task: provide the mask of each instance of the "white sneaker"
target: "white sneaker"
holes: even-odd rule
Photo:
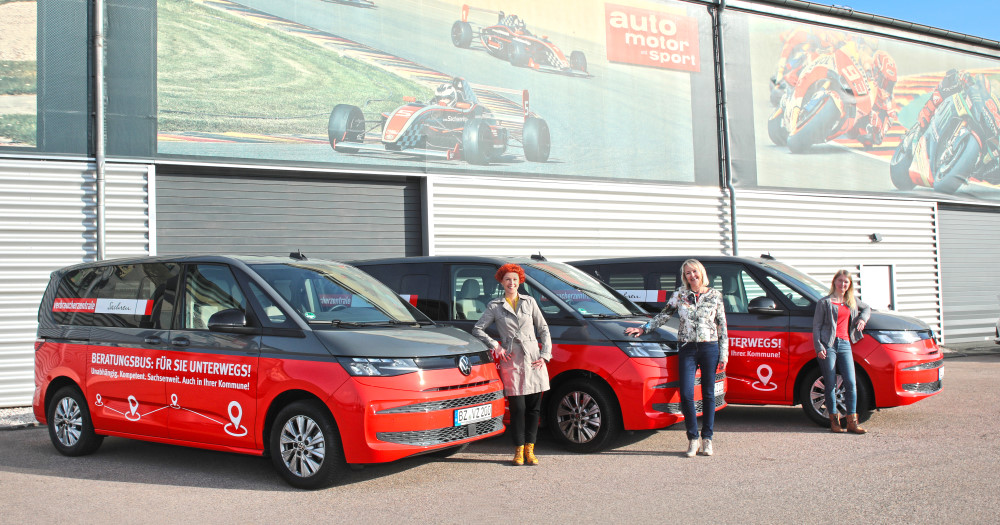
[[[713,456],[713,447],[711,439],[704,439],[698,452],[698,453],[702,454],[706,456]]]
[[[689,439],[689,445],[685,455],[688,457],[695,457],[698,451],[700,443],[700,439]]]

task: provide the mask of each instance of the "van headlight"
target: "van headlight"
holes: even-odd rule
[[[672,353],[676,351],[672,345],[668,343],[656,342],[616,342],[617,346],[630,357],[635,358],[659,358],[666,357],[667,353]]]
[[[921,340],[933,338],[933,332],[930,330],[866,330],[864,333],[871,336],[880,343],[885,344],[907,344],[916,342]]]
[[[357,357],[342,357],[337,360],[351,376],[392,376],[405,374],[414,372],[420,370],[413,359],[401,358],[379,358]]]

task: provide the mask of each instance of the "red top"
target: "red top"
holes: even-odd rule
[[[850,341],[849,330],[850,310],[844,303],[832,302],[832,304],[837,306],[837,318],[836,337]]]

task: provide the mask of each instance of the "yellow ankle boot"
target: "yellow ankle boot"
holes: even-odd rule
[[[538,458],[534,454],[534,443],[528,443],[525,447],[525,456],[524,461],[529,465],[538,465],[539,463]]]
[[[525,446],[518,446],[515,450],[515,455],[511,463],[516,466],[520,466],[524,464],[524,452]]]

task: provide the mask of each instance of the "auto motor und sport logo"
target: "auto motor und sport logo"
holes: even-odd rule
[[[606,23],[607,59],[612,62],[626,63],[692,72],[700,72],[698,36],[698,24],[695,18],[678,14],[668,13],[611,4],[606,4]]]

